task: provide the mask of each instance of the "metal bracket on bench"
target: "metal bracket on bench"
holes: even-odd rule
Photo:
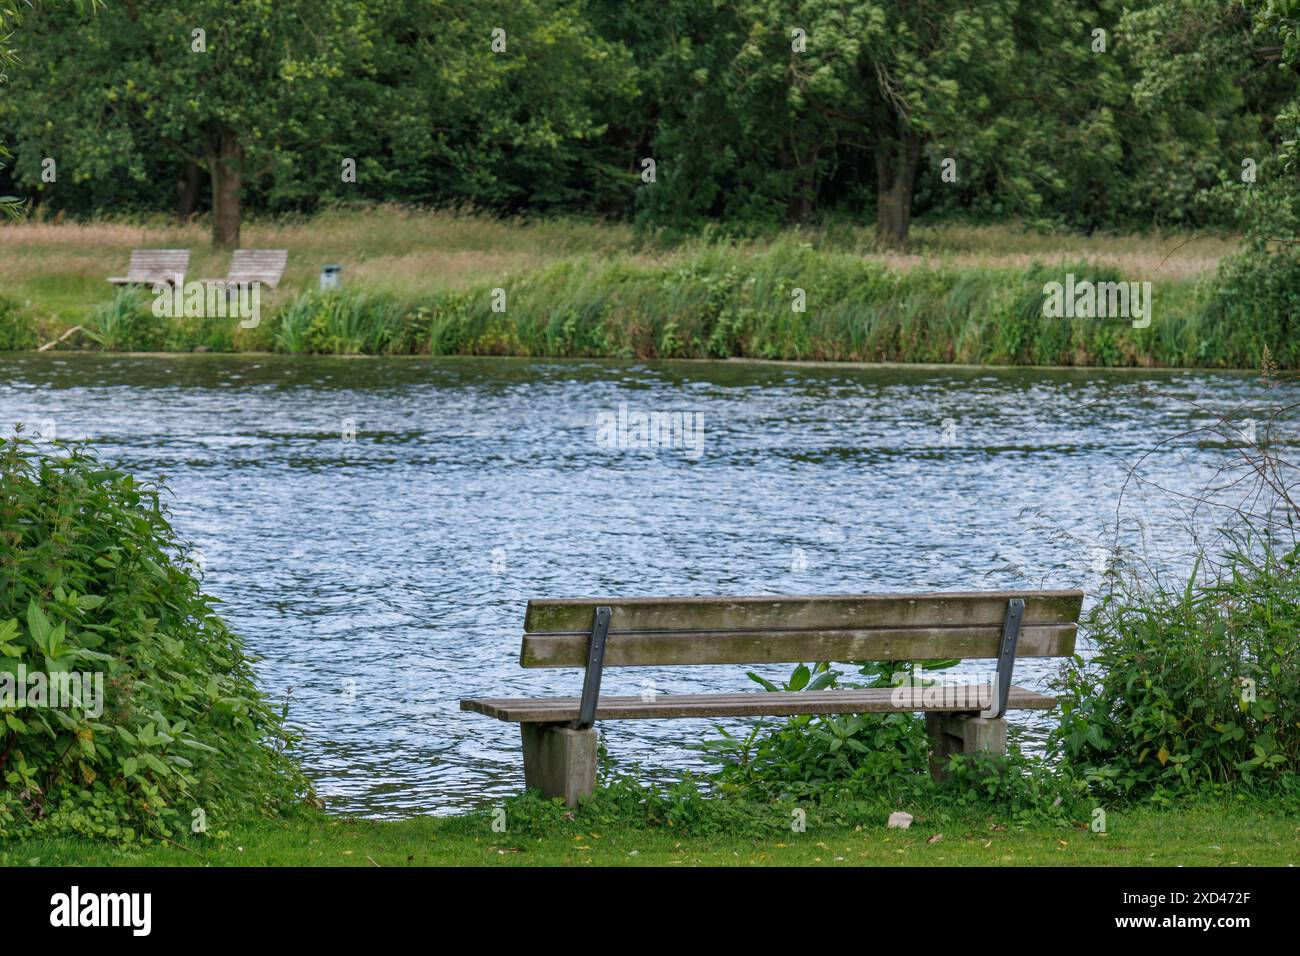
[[[584,679],[578,719],[570,723],[570,728],[583,730],[591,728],[594,722],[599,695],[609,625],[612,614],[611,607],[599,606],[595,610],[588,651],[588,660]]]
[[[997,678],[995,690],[997,697],[995,718],[1002,718],[1006,711],[1025,604],[1023,598],[1011,598],[1008,603],[1000,641],[996,672]]]

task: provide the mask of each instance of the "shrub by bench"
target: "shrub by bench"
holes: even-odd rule
[[[931,771],[939,774],[950,753],[1006,752],[1006,710],[1053,708],[1055,699],[1012,684],[1016,657],[1064,657],[1073,653],[1083,592],[1076,590],[860,595],[531,600],[526,611],[520,661],[522,667],[586,667],[581,697],[461,700],[461,709],[521,724],[526,786],[574,804],[594,789],[597,747],[594,720],[657,719],[924,712],[932,744]],[[953,659],[996,659],[996,674],[977,694],[945,692],[915,684],[884,688],[600,697],[603,667],[721,664],[764,664],[823,661],[929,661]]]

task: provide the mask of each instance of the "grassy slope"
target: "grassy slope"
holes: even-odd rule
[[[660,831],[573,828],[541,837],[491,832],[488,817],[438,818],[424,817],[398,821],[359,821],[332,817],[263,823],[237,828],[220,841],[192,842],[190,851],[167,845],[126,850],[72,839],[30,840],[0,843],[0,866],[118,865],[305,865],[310,866],[495,865],[839,865],[966,865],[1227,866],[1300,864],[1300,819],[1255,808],[1206,806],[1169,810],[1140,809],[1110,812],[1108,834],[1038,825],[1027,828],[975,819],[938,828],[920,817],[907,832],[877,828],[814,830],[767,839],[723,836],[688,836]]]

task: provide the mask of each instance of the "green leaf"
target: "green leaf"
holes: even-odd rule
[[[49,620],[34,599],[30,599],[27,611],[27,618],[29,633],[40,649],[48,653],[47,639],[52,628]]]
[[[158,773],[165,776],[170,775],[171,771],[169,767],[160,759],[152,753],[144,752],[138,756],[147,765]]]
[[[809,683],[810,677],[810,671],[806,665],[800,664],[792,673],[788,684],[790,691],[797,691],[801,690]]]

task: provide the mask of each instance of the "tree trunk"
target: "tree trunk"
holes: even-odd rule
[[[217,154],[209,157],[209,170],[212,182],[213,202],[213,242],[215,246],[225,248],[238,248],[240,239],[242,171],[241,167],[242,151],[239,142],[232,133],[222,133]]]
[[[789,222],[798,224],[806,221],[813,213],[817,188],[816,173],[820,147],[814,146],[807,157],[801,162],[796,162],[793,190],[787,205],[787,217]],[[797,146],[792,154],[798,157]]]
[[[201,186],[201,170],[198,164],[190,160],[185,160],[177,183],[177,193],[175,210],[178,223],[183,224],[187,222],[196,210]]]
[[[884,245],[898,248],[906,244],[909,230],[912,198],[922,142],[919,136],[904,129],[899,139],[878,145],[875,152],[877,172],[877,241]]]

